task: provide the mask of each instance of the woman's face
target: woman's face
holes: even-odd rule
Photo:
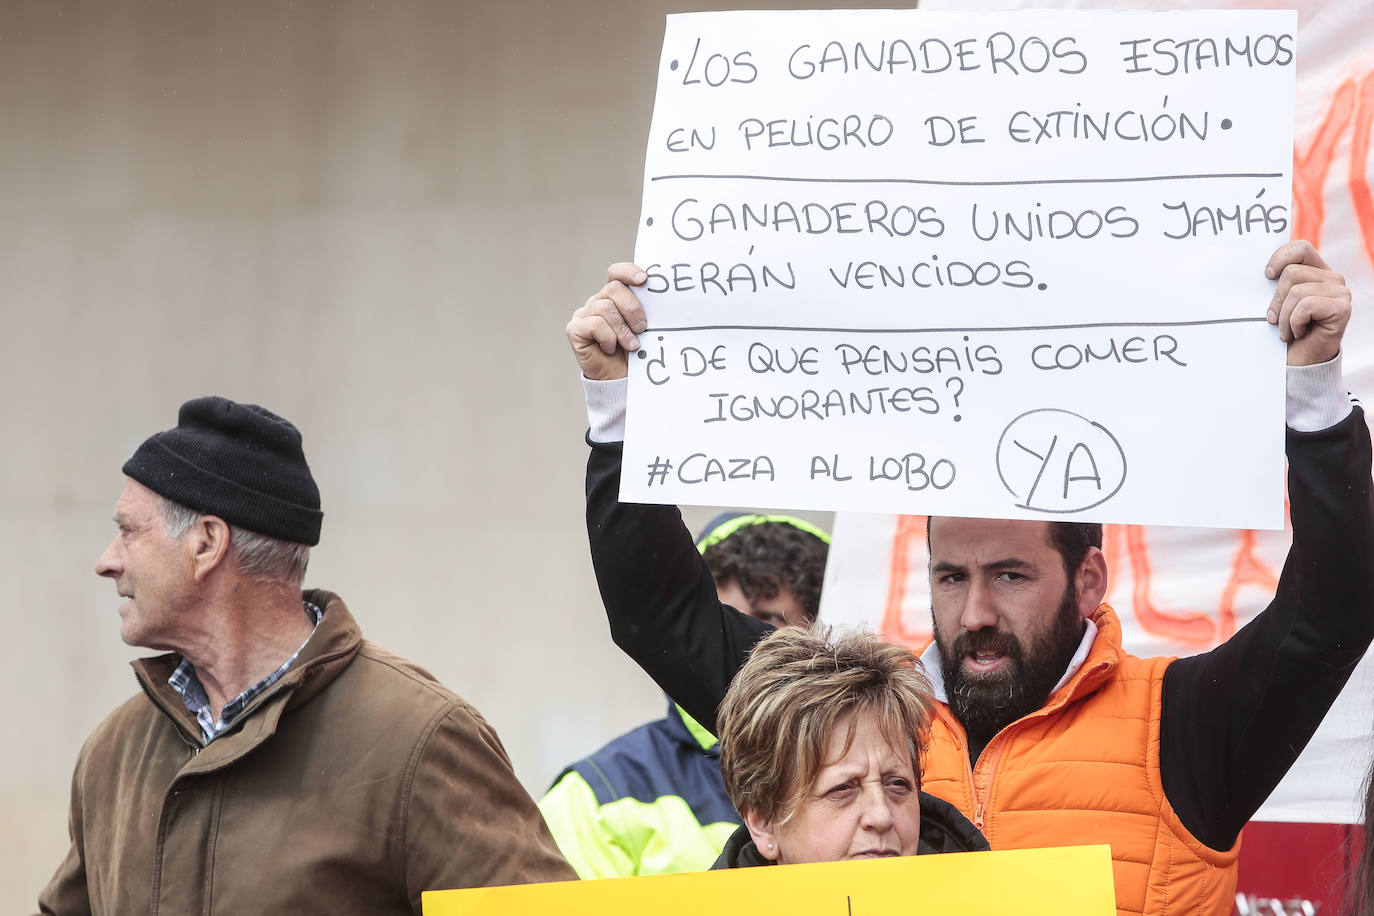
[[[915,771],[904,750],[895,749],[883,736],[871,713],[859,714],[851,747],[843,751],[852,713],[838,719],[829,738],[824,764],[795,814],[783,825],[757,823],[757,818],[749,813],[744,817],[759,851],[766,857],[787,864],[916,854],[920,828],[919,784]]]

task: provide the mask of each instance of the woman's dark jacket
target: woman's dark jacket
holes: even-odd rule
[[[920,792],[921,826],[917,854],[982,851],[989,850],[988,842],[972,823],[951,804],[934,796]],[[712,869],[736,868],[776,864],[760,854],[750,836],[747,827],[742,826],[732,834]]]

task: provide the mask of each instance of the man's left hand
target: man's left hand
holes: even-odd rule
[[[1267,320],[1278,327],[1280,338],[1287,342],[1287,364],[1291,366],[1312,365],[1329,361],[1339,353],[1343,335],[1351,315],[1351,293],[1342,276],[1330,268],[1313,246],[1305,240],[1296,240],[1280,247],[1271,257],[1266,267],[1266,277],[1278,280],[1276,291],[1267,312]]]

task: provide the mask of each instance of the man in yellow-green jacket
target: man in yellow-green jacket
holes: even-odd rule
[[[539,806],[563,854],[583,879],[707,870],[740,822],[720,779],[717,739],[671,701],[666,716],[631,731],[563,770]],[[711,521],[697,543],[714,576],[721,601],[774,626],[807,623],[817,615],[829,537],[824,531],[799,519],[780,515],[725,514]]]

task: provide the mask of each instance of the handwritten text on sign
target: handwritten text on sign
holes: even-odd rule
[[[1111,858],[1107,845],[932,855],[875,860],[732,869],[697,873],[427,892],[422,897],[424,916],[504,916],[511,913],[556,913],[568,916],[645,913],[669,916],[698,916],[703,912],[748,912],[787,913],[791,916],[874,916],[901,913],[956,913],[979,916],[1007,913],[1009,900],[1016,900],[1015,912],[1029,916],[1109,916],[1115,912]]]
[[[1283,347],[1262,317],[1274,287],[1262,274],[1269,254],[1289,237],[1295,17],[1273,12],[1013,12],[830,11],[799,13],[733,12],[669,16],[648,154],[636,260],[650,275],[640,292],[651,322],[632,370],[622,495],[631,500],[1239,527],[1279,527],[1282,522]]]

